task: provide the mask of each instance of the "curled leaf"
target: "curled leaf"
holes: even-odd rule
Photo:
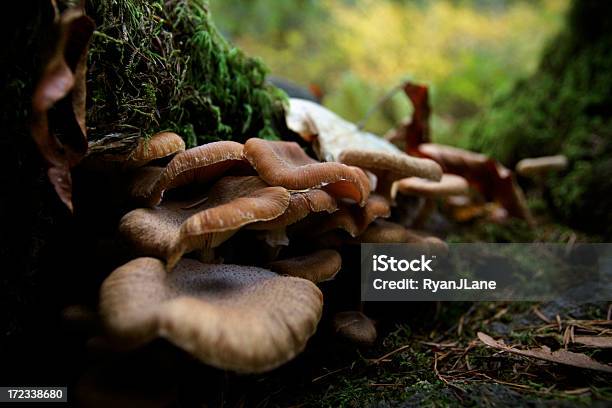
[[[86,153],[87,145],[85,119],[86,86],[85,81],[88,44],[93,33],[95,24],[81,9],[74,8],[63,11],[56,24],[57,35],[52,54],[44,65],[41,77],[34,91],[32,102],[32,119],[31,132],[34,140],[48,167],[48,176],[61,200],[72,212],[72,185],[70,169],[76,165]]]
[[[600,363],[581,353],[576,353],[561,349],[554,352],[544,346],[540,349],[522,350],[505,345],[495,340],[491,337],[484,333],[478,332],[478,338],[486,345],[493,348],[522,356],[535,358],[561,364],[601,371],[609,373],[612,373],[612,366]]]
[[[497,202],[506,209],[509,215],[526,220],[529,224],[533,224],[533,218],[527,206],[523,191],[516,182],[513,172],[495,160],[481,154],[458,148],[432,143],[423,143],[407,148],[412,154],[431,159],[437,162],[443,167],[445,173],[461,175],[488,200]]]

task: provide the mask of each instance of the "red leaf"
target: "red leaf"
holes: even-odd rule
[[[442,166],[445,173],[461,175],[488,200],[497,202],[506,209],[511,216],[524,219],[532,225],[533,218],[526,204],[522,190],[516,182],[512,171],[508,169],[498,162],[484,155],[466,150],[433,143],[417,144],[410,153],[432,159]]]
[[[85,101],[86,91],[85,81],[88,44],[93,33],[95,23],[80,9],[67,9],[60,17],[56,24],[57,34],[53,53],[44,65],[43,72],[32,97],[32,119],[31,134],[48,167],[48,176],[61,200],[72,212],[72,185],[70,169],[78,163],[87,151],[87,144],[85,120]]]
[[[533,220],[524,198],[523,193],[514,178],[512,171],[508,169],[496,161],[484,155],[465,150],[437,144],[429,143],[430,139],[429,119],[431,112],[428,95],[428,87],[407,82],[404,85],[404,91],[412,103],[414,109],[410,123],[401,125],[391,137],[394,139],[405,143],[405,151],[409,154],[432,159],[442,166],[445,172],[459,175],[465,178],[488,200],[496,201],[507,210],[509,215],[527,220],[531,224]]]
[[[430,133],[429,120],[431,112],[429,101],[427,86],[414,84],[410,82],[406,82],[404,86],[404,91],[413,104],[413,112],[411,122],[404,128],[404,138],[406,145],[407,152],[410,147],[416,145],[423,143],[428,143],[430,140]]]

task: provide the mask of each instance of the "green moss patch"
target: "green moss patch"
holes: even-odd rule
[[[98,24],[90,49],[88,84],[89,104],[87,122],[90,129],[89,138],[94,140],[113,134],[147,137],[161,130],[170,130],[181,134],[190,146],[216,140],[230,140],[243,141],[249,137],[276,138],[277,132],[275,123],[283,117],[284,93],[265,82],[266,68],[260,60],[249,57],[226,41],[213,24],[206,1],[200,0],[152,1],[136,0],[87,2],[87,12]]]

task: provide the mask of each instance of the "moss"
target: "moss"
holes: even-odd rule
[[[260,60],[248,57],[227,42],[216,29],[204,0],[147,1],[141,0],[108,0],[99,2],[87,2],[87,12],[98,23],[90,51],[88,81],[89,106],[87,120],[90,127],[89,137],[94,140],[110,134],[148,136],[161,130],[172,130],[182,135],[190,146],[216,140],[230,140],[243,141],[250,137],[277,138],[276,122],[283,117],[284,93],[265,82],[266,68]]]
[[[591,0],[576,0],[570,12],[567,27],[549,45],[543,55],[539,69],[534,75],[517,83],[513,90],[498,99],[487,114],[476,126],[469,138],[468,147],[487,153],[512,167],[520,158],[563,153],[571,160],[567,172],[550,177],[548,185],[553,186],[548,193],[548,201],[554,211],[563,219],[575,227],[612,236],[612,117],[612,7],[610,3]]]

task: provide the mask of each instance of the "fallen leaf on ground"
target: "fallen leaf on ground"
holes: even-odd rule
[[[523,350],[517,349],[498,342],[488,335],[481,332],[477,332],[478,338],[486,345],[493,348],[522,356],[535,358],[561,364],[601,371],[609,373],[612,373],[612,366],[600,363],[581,353],[576,353],[561,349],[553,352],[548,347],[543,347],[539,349]]]
[[[86,86],[85,81],[88,44],[93,33],[95,24],[92,19],[85,15],[82,9],[72,8],[63,12],[56,23],[57,36],[54,46],[54,51],[44,65],[41,77],[35,89],[32,100],[32,120],[31,133],[36,144],[48,167],[48,176],[62,202],[72,211],[72,185],[70,169],[76,165],[86,153],[87,149],[85,118]]]

